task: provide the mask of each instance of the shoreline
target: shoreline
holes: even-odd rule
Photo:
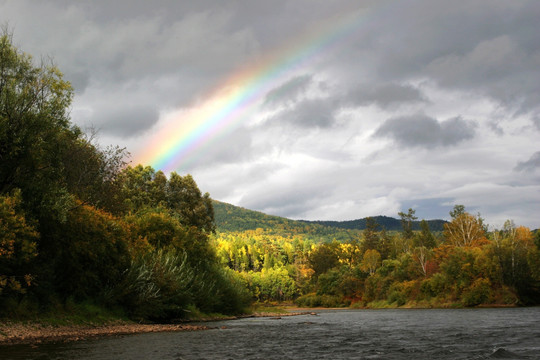
[[[260,317],[266,317],[276,319],[289,316],[310,315],[318,315],[317,311],[326,310],[382,310],[390,308],[328,308],[320,307],[308,308],[292,306],[286,306],[283,312],[257,312],[249,314],[234,316],[214,317],[192,320],[186,320],[176,323],[165,324],[161,323],[153,324],[143,324],[120,320],[102,324],[76,325],[63,325],[53,326],[34,321],[24,322],[16,322],[10,321],[0,322],[0,346],[21,345],[36,345],[45,343],[81,341],[100,337],[117,336],[156,332],[198,331],[216,329],[217,327],[204,325],[200,323]],[[492,304],[479,306],[475,308],[511,308],[516,306],[500,305]],[[427,307],[397,307],[392,309],[430,309]]]
[[[106,324],[84,325],[63,325],[57,326],[42,324],[38,322],[0,322],[0,346],[19,345],[35,345],[54,342],[68,342],[81,341],[100,337],[117,336],[156,332],[203,331],[217,328],[211,326],[196,324],[197,323],[231,320],[254,317],[263,317],[278,318],[288,316],[293,316],[313,314],[312,312],[291,312],[281,313],[261,312],[252,314],[227,317],[220,317],[189,321],[173,324],[142,324],[123,321],[111,322]]]
[[[154,332],[198,331],[211,329],[212,328],[204,325],[178,324],[143,324],[123,322],[105,324],[103,325],[64,325],[58,326],[46,325],[34,322],[26,323],[10,323],[0,323],[0,346],[29,344],[34,345],[53,342],[68,342],[86,340],[93,338],[111,336],[116,336]]]

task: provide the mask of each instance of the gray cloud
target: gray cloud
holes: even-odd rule
[[[536,171],[540,169],[540,151],[539,151],[533,154],[527,161],[522,162],[518,162],[518,163],[514,169],[514,170],[519,171],[531,172]]]
[[[269,121],[269,126],[286,126],[291,125],[303,128],[327,128],[333,126],[335,122],[334,112],[336,111],[336,102],[331,99],[311,99],[307,100],[302,100],[297,103],[291,108],[278,113],[274,118]]]
[[[408,103],[427,102],[427,100],[421,91],[418,89],[409,85],[393,84],[380,85],[382,86],[358,88],[351,91],[347,94],[344,103],[350,105],[366,105],[375,104],[382,108],[396,106],[400,104]]]
[[[287,102],[295,102],[301,94],[305,93],[307,88],[313,81],[312,76],[308,75],[301,75],[293,78],[284,84],[274,89],[267,94],[265,98],[265,105],[269,107],[280,103],[284,101]]]
[[[123,138],[128,138],[142,133],[153,126],[157,122],[159,117],[159,113],[155,106],[140,104],[124,104],[124,106],[112,108],[107,108],[101,109],[97,112],[89,119],[89,123],[105,135],[114,135]]]
[[[415,115],[413,116],[407,116],[391,118],[387,120],[378,128],[374,134],[375,137],[385,137],[394,139],[400,145],[406,147],[419,147],[432,148],[440,146],[453,146],[463,141],[473,138],[475,134],[475,123],[458,117],[453,118],[439,123],[436,119],[430,117],[425,115]]]
[[[428,199],[407,199],[401,203],[402,211],[405,211],[410,208],[416,210],[416,216],[420,219],[449,219],[449,212],[452,207],[448,205],[455,203],[455,200],[451,198],[430,198]],[[469,209],[466,210],[470,211]]]
[[[293,184],[284,188],[277,192],[268,192],[263,188],[259,188],[260,192],[256,192],[239,200],[242,206],[253,209],[258,209],[269,214],[279,214],[286,217],[295,217],[309,210],[312,206],[318,202],[318,199],[313,197],[313,193],[317,193],[319,198],[327,198],[333,190],[322,184],[313,183],[309,184],[299,184]]]
[[[234,118],[192,150],[177,172],[191,171],[203,190],[220,199],[276,214],[312,219],[348,219],[379,214],[394,216],[409,205],[418,205],[417,213],[429,218],[448,213],[454,201],[481,211],[488,221],[509,218],[535,228],[539,227],[537,214],[540,201],[537,173],[536,137],[531,131],[540,131],[540,43],[538,39],[540,4],[537,0],[470,0],[465,3],[442,0],[401,1],[389,6],[378,0],[292,1],[283,0],[267,1],[82,0],[77,2],[66,0],[0,0],[0,23],[8,22],[13,29],[16,46],[36,57],[51,56],[76,90],[72,111],[73,121],[83,127],[92,125],[106,135],[100,141],[126,146],[132,154],[143,151],[160,125],[158,116],[192,111],[225,86],[242,88],[246,83],[230,83],[241,75],[252,74],[253,85],[263,83],[244,118]],[[355,25],[342,27],[350,14],[357,14]],[[402,151],[404,147],[425,148],[430,151]],[[264,71],[272,77],[256,78]]]
[[[531,120],[537,129],[540,130],[540,115],[535,114],[531,119]]]

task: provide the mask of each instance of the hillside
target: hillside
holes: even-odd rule
[[[314,233],[319,235],[328,236],[338,233],[342,233],[339,237],[344,236],[343,232],[352,231],[356,232],[365,229],[366,218],[347,221],[320,221],[292,220],[277,216],[273,216],[214,200],[213,204],[215,213],[215,218],[216,226],[218,231],[240,231],[253,230],[260,228],[273,231],[282,236],[305,233]],[[373,217],[379,225],[389,231],[401,231],[401,220],[390,217],[382,216]],[[442,231],[445,220],[428,220],[431,231]],[[413,229],[418,231],[420,222],[416,220],[413,224]]]
[[[303,221],[305,222],[318,224],[337,228],[362,230],[365,229],[366,223],[366,217],[361,219],[345,221]],[[402,229],[401,220],[386,216],[374,216],[373,219],[382,227],[389,231],[398,231]],[[439,231],[443,231],[443,227],[446,222],[445,220],[427,220],[431,231],[435,232]],[[420,221],[413,221],[413,230],[420,230]]]
[[[328,242],[334,239],[339,240],[348,240],[358,235],[360,230],[340,228],[302,221],[292,220],[277,216],[273,216],[214,200],[213,202],[217,232],[241,232],[251,230],[262,229],[268,234],[290,237],[299,235],[316,240],[318,242]]]

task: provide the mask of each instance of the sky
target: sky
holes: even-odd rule
[[[71,110],[72,121],[86,131],[97,131],[101,146],[118,145],[129,150],[131,165],[145,164],[168,173],[191,174],[202,190],[215,199],[274,215],[306,220],[349,220],[378,215],[397,217],[398,212],[413,208],[420,219],[448,219],[453,206],[461,203],[471,214],[479,213],[492,228],[501,228],[507,219],[534,229],[540,225],[540,1],[476,0],[461,1],[419,0],[388,1],[382,0],[270,0],[132,1],[0,0],[0,23],[11,29],[15,46],[39,59],[52,59],[76,91]]]

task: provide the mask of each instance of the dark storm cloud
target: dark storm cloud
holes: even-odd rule
[[[366,88],[359,88],[351,91],[346,95],[346,99],[344,101],[345,105],[366,105],[375,104],[381,108],[384,108],[394,106],[405,103],[410,103],[427,102],[427,100],[420,90],[409,85],[391,84],[386,84],[384,85]]]
[[[540,151],[538,151],[533,154],[528,160],[523,162],[519,162],[514,169],[518,171],[532,172],[540,169]]]
[[[399,145],[405,147],[418,147],[433,148],[441,146],[452,146],[469,139],[473,138],[475,134],[475,122],[464,120],[460,117],[453,118],[439,123],[436,119],[430,117],[425,115],[414,115],[412,116],[407,116],[391,118],[385,121],[376,131],[374,137],[381,137],[392,138]]]
[[[100,131],[104,135],[113,135],[123,138],[127,138],[138,135],[150,128],[159,120],[159,113],[155,106],[135,104],[125,105],[124,106],[113,108],[108,108],[104,111],[97,111],[90,119],[90,123]]]

